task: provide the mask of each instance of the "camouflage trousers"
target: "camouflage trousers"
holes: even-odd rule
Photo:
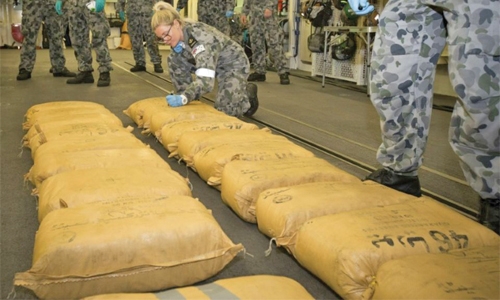
[[[283,43],[284,35],[283,31],[279,25],[277,20],[274,15],[269,18],[264,18],[264,15],[255,16],[253,11],[250,16],[249,32],[252,51],[252,63],[255,71],[260,74],[266,74],[266,41],[267,43],[267,48],[278,74],[289,72],[287,65],[287,59],[283,51]]]
[[[36,59],[36,40],[42,21],[45,22],[45,27],[48,32],[50,61],[55,73],[64,71],[66,61],[64,56],[62,43],[65,32],[63,16],[57,14],[51,1],[42,2],[34,1],[24,1],[23,5],[22,24],[22,33],[24,37],[22,48],[21,48],[19,69],[25,69],[29,72],[32,72]]]
[[[427,141],[431,117],[436,64],[446,43],[449,51],[449,76],[453,87],[459,98],[452,115],[449,133],[450,144],[458,157],[466,179],[472,188],[483,198],[500,198],[500,34],[500,0],[485,1],[481,0],[390,0],[381,14],[371,62],[371,100],[380,116],[383,141],[377,152],[377,159],[384,166],[392,169],[397,173],[416,175],[422,163]]]
[[[131,41],[134,58],[136,65],[146,66],[144,46],[143,48],[143,38],[145,39],[148,52],[152,63],[155,64],[161,64],[161,56],[159,53],[158,43],[155,35],[151,27],[151,14],[145,13],[134,13],[129,11],[127,12],[128,26],[128,31]]]
[[[71,6],[69,9],[69,22],[72,41],[72,45],[75,50],[78,62],[78,69],[80,72],[89,71],[93,71],[91,47],[96,51],[96,59],[99,64],[98,73],[108,72],[112,70],[111,59],[107,42],[107,38],[110,34],[110,27],[104,12],[92,12],[85,6]],[[92,31],[92,42],[89,41],[89,32]]]
[[[197,8],[198,20],[215,28],[221,32],[227,35],[229,34],[229,19],[225,16],[226,12],[225,1],[208,1],[199,1]]]

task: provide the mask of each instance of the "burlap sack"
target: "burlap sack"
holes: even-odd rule
[[[257,125],[242,121],[237,118],[226,115],[220,116],[208,117],[200,119],[180,121],[168,124],[162,127],[161,133],[157,138],[163,145],[168,150],[177,145],[178,140],[184,133],[194,131],[212,131],[225,129],[238,130],[255,130],[259,129]]]
[[[45,124],[55,122],[73,121],[73,123],[85,121],[91,119],[96,119],[98,116],[102,119],[114,119],[114,122],[122,126],[122,122],[113,114],[107,109],[103,107],[97,106],[96,107],[92,107],[80,109],[76,109],[72,107],[57,109],[53,109],[44,111],[39,113],[35,113],[28,119],[23,123],[23,129],[27,130],[37,123],[40,124]]]
[[[54,140],[40,145],[35,152],[32,152],[32,157],[34,161],[38,161],[40,157],[46,156],[49,153],[55,157],[61,153],[66,153],[89,150],[123,149],[132,148],[143,148],[150,147],[137,139],[133,134],[129,134],[121,137],[115,136],[95,136],[85,137],[81,139],[64,139]]]
[[[85,126],[89,124],[101,123],[116,127],[122,128],[123,126],[122,122],[113,114],[108,114],[97,113],[93,114],[83,114],[63,117],[52,120],[47,120],[43,123],[37,122],[32,126],[28,130],[23,140],[29,140],[36,135],[40,133],[44,133],[48,131],[56,131],[62,128],[67,126],[71,126],[75,128],[80,125]]]
[[[388,261],[416,254],[445,253],[452,250],[499,245],[499,236],[493,231],[432,199],[422,198],[401,204],[358,210],[314,218],[304,224],[300,229],[297,236],[294,254],[299,263],[326,283],[344,299],[370,299],[363,295],[372,284],[380,266]]]
[[[368,292],[374,292],[373,299],[498,299],[500,295],[500,280],[498,276],[500,268],[499,260],[500,256],[499,246],[488,247],[451,251],[447,253],[414,255],[386,262],[379,268],[372,287]]]
[[[149,98],[137,101],[130,105],[127,109],[122,112],[129,117],[137,124],[138,128],[142,128],[145,122],[144,118],[144,114],[147,113],[152,114],[152,112],[157,112],[161,110],[169,107],[165,97],[152,97],[154,98]]]
[[[169,157],[174,157],[181,158],[189,166],[193,166],[193,159],[195,154],[206,147],[223,144],[257,141],[265,141],[278,140],[283,141],[287,140],[285,137],[271,134],[271,132],[267,127],[259,130],[248,130],[243,132],[225,129],[210,131],[196,131],[186,132],[179,138],[178,142],[169,145],[168,150],[170,153]]]
[[[225,114],[206,104],[204,104],[198,101],[194,101],[186,105],[179,107],[164,110],[160,111],[154,112],[148,120],[146,114],[145,116],[144,129],[141,133],[146,134],[152,133],[156,136],[161,135],[161,128],[167,124],[179,121],[199,119],[207,117],[224,116]]]
[[[265,190],[260,194],[256,203],[256,215],[259,230],[268,236],[275,239],[277,245],[286,247],[289,252],[294,253],[295,240],[297,232],[303,224],[312,219],[320,216],[372,207],[403,203],[419,198],[392,189],[371,181],[350,183],[336,182],[319,182]]]
[[[108,124],[100,122],[101,123],[71,124],[63,125],[59,127],[53,128],[50,130],[45,130],[37,134],[28,140],[29,139],[23,139],[23,146],[30,148],[32,152],[35,152],[40,145],[50,141],[61,140],[68,140],[68,144],[71,139],[85,139],[89,137],[102,136],[107,136],[124,137],[133,136],[130,132],[134,129],[131,127],[124,128],[120,126]]]
[[[55,175],[44,181],[38,189],[34,189],[33,194],[38,196],[38,218],[40,222],[50,212],[57,209],[78,207],[90,203],[100,203],[125,202],[134,199],[164,198],[175,195],[191,196],[191,191],[186,180],[177,173],[169,168],[162,168],[142,166],[128,167],[104,168],[70,171]]]
[[[277,160],[255,161],[245,161],[235,160],[227,163],[222,174],[221,185],[221,192],[222,200],[234,210],[239,217],[248,222],[256,223],[255,209],[255,205],[260,193],[268,189],[273,188],[292,186],[312,182],[332,181],[347,182],[359,182],[359,179],[348,173],[335,167],[325,160],[314,157],[310,158],[300,158]]]
[[[146,148],[118,149],[95,150],[79,151],[75,152],[61,153],[57,156],[49,154],[43,156],[39,156],[30,170],[26,177],[37,187],[46,179],[54,175],[65,172],[75,170],[118,167],[158,167],[168,169],[169,165],[153,149]]]
[[[287,140],[265,140],[265,141],[221,144],[206,147],[196,154],[193,159],[193,169],[210,185],[216,187],[220,185],[223,170],[226,164],[233,160],[255,161],[260,160],[291,159],[302,157],[314,157],[313,153]]]
[[[241,244],[236,245],[227,237],[209,211],[196,199],[184,196],[173,196],[168,199],[148,202],[135,201],[105,205],[91,204],[76,208],[61,209],[48,214],[41,224],[36,234],[32,266],[30,270],[15,275],[14,284],[33,290],[37,296],[43,299],[75,299],[103,293],[151,292],[174,287],[190,285],[208,278],[216,274],[226,266],[243,247]]]
[[[228,299],[251,300],[263,299],[270,300],[290,300],[295,299],[299,300],[314,299],[305,288],[293,279],[281,276],[263,275],[256,275],[252,276],[245,276],[218,280],[212,283],[196,286],[173,289],[156,293],[144,294],[115,294],[101,295],[85,298],[82,300],[104,300],[113,299],[134,300],[181,299]]]
[[[30,121],[38,115],[42,115],[54,111],[83,111],[96,109],[100,109],[107,110],[103,105],[93,102],[85,101],[54,101],[52,102],[48,102],[31,106],[27,111],[25,115],[25,121]]]

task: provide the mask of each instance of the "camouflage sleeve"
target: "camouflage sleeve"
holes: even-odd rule
[[[183,9],[187,6],[188,0],[179,0],[177,4],[177,9]]]
[[[187,63],[186,60],[179,55],[175,55],[171,54],[168,58],[168,64],[169,72],[175,91],[179,94],[183,94],[189,85],[192,84],[192,80],[190,67]],[[192,98],[187,100],[194,100]]]
[[[278,1],[276,0],[265,0],[264,3],[265,3],[264,5],[264,9],[269,9],[273,11],[275,11],[277,9]]]
[[[234,11],[235,5],[235,0],[226,0],[226,11]]]
[[[117,3],[117,12],[124,12],[125,10],[125,4],[126,0],[118,0]]]
[[[247,16],[249,15],[251,7],[250,8],[251,4],[250,2],[253,0],[244,0],[244,2],[242,8],[242,14],[246,15]]]

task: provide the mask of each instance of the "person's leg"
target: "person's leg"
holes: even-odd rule
[[[142,21],[142,17],[140,12],[138,13],[127,11],[128,23],[127,27],[132,46],[133,55],[135,63],[134,67],[129,70],[133,72],[145,71],[146,69],[145,53],[143,43],[143,35],[144,31],[141,23]],[[150,32],[152,32],[150,24],[149,23]]]
[[[66,69],[65,65],[66,61],[64,54],[62,45],[65,32],[63,28],[64,16],[58,15],[53,7],[50,5],[46,7],[43,13],[44,17],[45,26],[47,26],[49,35],[49,53],[51,62],[53,77],[74,77],[77,75],[73,73]]]
[[[266,67],[266,59],[265,38],[265,23],[263,15],[254,16],[252,11],[252,15],[250,16],[249,33],[252,50],[252,61],[253,67],[255,72],[249,75],[248,81],[265,81]]]
[[[287,66],[287,59],[283,51],[283,30],[279,25],[275,17],[273,16],[265,20],[266,28],[266,37],[268,47],[268,51],[270,55],[274,62],[274,66],[276,67],[277,71],[280,76],[280,84],[289,84],[290,82],[288,77],[289,69]]]
[[[109,50],[107,43],[107,39],[110,34],[110,27],[107,19],[104,12],[100,12],[98,13],[87,11],[86,15],[88,18],[90,26],[92,33],[92,46],[96,53],[96,59],[99,64],[98,70],[100,75],[97,86],[101,87],[110,85],[110,71],[113,70],[111,63],[112,60],[110,55]]]
[[[26,80],[30,78],[36,59],[36,43],[37,37],[42,21],[43,17],[41,9],[44,4],[33,1],[26,1],[23,3],[22,26],[22,33],[24,37],[20,54],[19,73],[16,80]]]
[[[78,70],[79,72],[75,78],[68,79],[66,83],[70,84],[93,83],[94,79],[92,73],[93,72],[91,51],[89,37],[89,25],[85,15],[85,11],[88,10],[85,6],[77,6],[71,5],[68,9],[68,18],[70,30],[70,34],[72,39],[72,44],[78,63]]]
[[[371,63],[372,71],[371,86],[371,100],[379,115],[381,120],[382,143],[377,151],[377,159],[385,168],[369,175],[366,179],[373,180],[407,193],[420,196],[421,192],[417,174],[422,162],[428,136],[432,107],[434,78],[437,61],[440,56],[445,44],[446,34],[442,15],[419,1],[409,0],[391,0],[386,5],[381,15],[379,29],[376,36]]]
[[[453,2],[453,6],[445,14],[448,23],[449,41],[449,73],[452,85],[460,100],[456,104],[452,116],[449,134],[450,143],[454,151],[458,156],[465,177],[470,186],[481,196],[480,222],[499,233],[500,175],[500,42],[500,2],[490,2],[486,6],[483,1],[475,0],[470,0],[466,3],[461,1]]]
[[[163,73],[163,69],[161,65],[162,61],[162,58],[159,51],[158,41],[154,33],[151,29],[151,17],[144,14],[141,18],[141,22],[140,24],[142,33],[145,38],[148,52],[150,59],[154,66],[154,71],[157,73]]]

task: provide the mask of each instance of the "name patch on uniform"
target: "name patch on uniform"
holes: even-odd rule
[[[200,53],[204,51],[205,51],[205,49],[204,45],[199,45],[194,48],[193,47],[192,54],[195,57]]]

